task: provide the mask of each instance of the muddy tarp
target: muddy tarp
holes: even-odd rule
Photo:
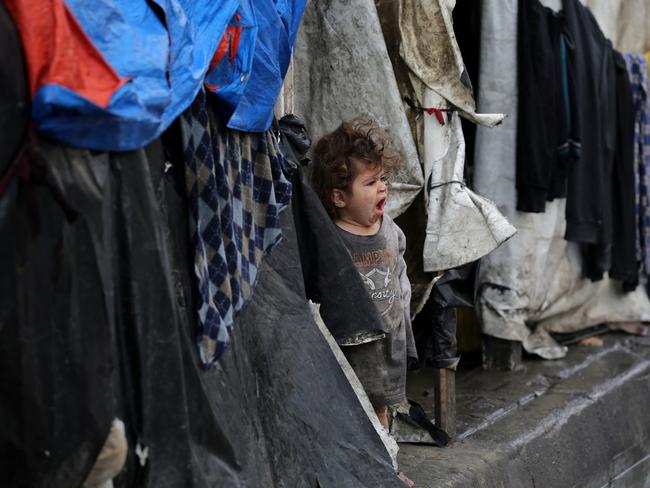
[[[0,200],[1,258],[3,271],[0,280],[0,459],[4,486],[63,488],[80,485],[104,442],[114,416],[125,420],[129,449],[126,468],[116,481],[116,487],[295,486],[400,486],[391,466],[391,460],[313,319],[305,299],[291,213],[283,212],[284,239],[262,267],[257,290],[239,318],[231,349],[213,369],[202,370],[193,343],[196,328],[182,165],[177,162],[178,134],[166,141],[166,153],[158,142],[141,151],[117,154],[97,153],[40,143],[41,164],[34,163],[30,183],[15,180]]]
[[[422,136],[420,157],[423,165],[428,218],[423,258],[424,270],[430,272],[453,268],[476,260],[489,253],[514,234],[515,230],[501,214],[492,202],[478,195],[468,188],[464,178],[465,156],[465,142],[458,114],[474,122],[492,127],[503,121],[504,114],[477,114],[472,86],[455,38],[452,17],[454,3],[441,0],[399,0],[400,56],[408,67],[415,98],[423,109],[420,118]]]
[[[422,170],[384,39],[373,0],[360,0],[354,4],[344,0],[321,0],[307,5],[297,40],[294,62],[294,90],[295,112],[304,118],[314,140],[335,129],[343,120],[359,115],[371,116],[381,126],[389,130],[402,157],[403,165],[393,184],[386,211],[394,218],[404,212],[423,187]]]
[[[516,192],[515,183],[517,108],[516,59],[517,0],[508,0],[503,2],[484,1],[481,41],[480,91],[478,97],[478,106],[480,111],[502,111],[510,114],[501,127],[494,129],[477,128],[474,181],[477,191],[496,202],[501,210],[518,229],[518,235],[482,260],[478,306],[484,332],[495,337],[522,342],[525,349],[546,358],[556,358],[565,355],[565,349],[550,338],[549,332],[571,332],[609,321],[627,321],[650,320],[650,301],[642,288],[624,295],[620,283],[606,279],[593,283],[583,277],[580,250],[565,240],[565,200],[561,199],[547,203],[544,214],[527,214],[516,211]],[[543,4],[558,10],[562,4],[559,0],[544,0]],[[601,24],[604,19],[596,17]]]

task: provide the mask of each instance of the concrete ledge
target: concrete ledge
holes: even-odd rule
[[[456,442],[446,448],[417,445],[402,445],[398,459],[400,466],[420,487],[595,487],[650,487],[650,339],[610,334],[602,348],[572,347],[567,357],[557,361],[528,360],[524,372],[473,371],[457,375],[458,436]],[[409,396],[429,407],[432,403],[425,370],[421,371],[409,384]]]

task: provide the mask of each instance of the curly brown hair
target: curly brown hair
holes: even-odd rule
[[[348,193],[352,181],[358,172],[358,165],[363,163],[380,168],[389,179],[393,177],[399,168],[400,162],[399,153],[393,148],[389,134],[383,129],[377,126],[371,119],[364,117],[358,117],[344,122],[334,131],[321,137],[314,148],[312,157],[311,182],[323,205],[332,219],[337,219],[337,209],[332,201],[332,193],[335,188]]]

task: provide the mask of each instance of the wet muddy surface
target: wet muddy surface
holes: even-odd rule
[[[448,448],[419,445],[402,444],[399,457],[400,467],[420,486],[594,486],[646,486],[650,481],[650,372],[650,339],[620,334],[607,334],[602,347],[572,346],[567,356],[561,360],[549,361],[527,358],[523,371],[513,372],[487,371],[476,368],[458,372],[456,379],[457,405],[457,437]],[[421,403],[429,414],[433,414],[433,388],[432,371],[424,369],[410,375],[408,389],[409,397]]]

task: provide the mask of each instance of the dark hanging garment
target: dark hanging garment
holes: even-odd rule
[[[457,0],[452,13],[454,31],[462,57],[474,94],[479,94],[479,75],[481,39],[482,0]],[[471,176],[474,163],[474,155],[477,125],[471,121],[461,117],[461,123],[466,146],[466,168],[465,173],[468,186],[472,187]]]
[[[611,44],[604,36],[591,12],[577,0],[562,0],[567,32],[573,44],[575,53],[572,66],[576,87],[576,105],[578,109],[574,120],[579,124],[582,147],[581,161],[569,168],[566,214],[567,222],[566,239],[577,243],[597,244],[594,254],[595,269],[609,269],[607,248],[611,245],[611,221],[607,223],[608,216],[605,209],[611,208],[611,193],[608,180],[613,162],[616,133],[615,79]]]
[[[638,262],[636,252],[637,229],[636,224],[634,160],[635,113],[631,84],[625,60],[619,52],[614,51],[614,59],[616,71],[617,139],[613,174],[611,180],[613,184],[612,194],[613,212],[613,238],[610,277],[622,281],[624,289],[631,290],[637,287],[638,281]]]
[[[21,41],[13,22],[3,3],[0,3],[0,58],[2,62],[0,66],[0,133],[2,137],[0,147],[0,196],[9,179],[13,177],[16,169],[12,170],[11,166],[14,162],[24,138],[29,118],[29,99],[26,73]]]
[[[601,172],[600,177],[584,175],[583,187],[590,185],[599,193],[601,208],[601,219],[596,243],[585,243],[581,246],[583,258],[583,270],[586,277],[593,281],[598,281],[611,269],[614,236],[615,202],[615,189],[617,177],[615,163],[616,153],[609,150],[609,144],[612,140],[615,149],[618,129],[617,124],[617,90],[616,71],[614,63],[614,51],[611,47],[611,43],[607,42],[608,49],[604,51],[602,83],[605,88],[601,91],[600,105],[602,106],[600,125],[602,133],[603,152],[598,168]]]
[[[573,66],[574,46],[565,28],[563,12],[556,13],[536,0],[520,0],[518,15],[518,92],[517,159],[517,209],[526,212],[545,212],[545,202],[566,197],[568,171],[580,158],[581,152],[579,120],[576,116],[576,93]]]
[[[568,175],[571,168],[578,163],[582,156],[581,130],[577,104],[577,95],[574,65],[576,55],[574,43],[567,31],[563,12],[554,15],[553,20],[556,24],[558,36],[556,50],[557,54],[559,83],[556,79],[555,87],[556,95],[555,99],[558,104],[557,115],[557,126],[559,131],[557,135],[557,157],[551,175],[551,179],[548,197],[548,202],[557,198],[565,198],[567,194]]]
[[[560,81],[558,56],[559,24],[552,11],[542,5],[536,0],[520,0],[518,7],[518,96],[516,185],[517,189],[517,209],[526,212],[544,212],[550,189],[554,167],[557,163],[558,112],[561,108],[558,98],[559,91],[557,87]]]

